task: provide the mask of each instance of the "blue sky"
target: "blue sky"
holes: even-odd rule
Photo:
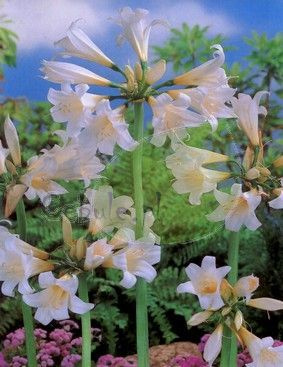
[[[134,62],[134,53],[125,45],[121,47],[116,46],[115,39],[119,32],[120,28],[107,19],[115,14],[118,9],[124,6],[141,7],[149,10],[152,18],[166,18],[172,27],[179,27],[184,21],[191,25],[198,23],[203,26],[209,25],[211,35],[221,32],[229,39],[229,44],[236,46],[238,50],[227,52],[227,62],[239,61],[244,63],[244,58],[248,51],[242,40],[243,36],[250,36],[253,29],[259,33],[266,32],[270,37],[282,30],[283,18],[283,0],[182,0],[144,0],[138,1],[128,0],[5,0],[1,11],[14,22],[9,27],[17,32],[20,38],[16,68],[6,69],[3,87],[5,96],[18,97],[25,96],[33,101],[46,99],[48,88],[54,85],[41,79],[39,68],[42,59],[59,59],[52,43],[63,37],[68,25],[74,20],[81,18],[81,26],[99,47],[112,59],[123,65],[129,61]],[[157,28],[152,31],[151,44],[160,44],[167,38],[169,33],[166,29]],[[112,77],[108,70],[92,65],[92,70],[107,77]],[[70,61],[84,66],[88,64],[71,58]]]

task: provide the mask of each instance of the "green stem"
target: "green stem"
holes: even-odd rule
[[[37,367],[36,352],[36,344],[34,334],[34,322],[31,307],[26,304],[22,301],[22,308],[23,320],[25,332],[25,339],[26,353],[28,361],[28,367]],[[17,222],[17,229],[21,239],[26,241],[27,226],[26,219],[25,208],[23,200],[21,199],[18,204],[16,208]]]
[[[237,341],[236,337],[228,326],[225,325],[224,328],[222,349],[221,358],[221,362],[220,367],[237,367]],[[233,285],[237,282],[238,276],[238,270],[239,248],[239,232],[232,232],[230,240],[228,246],[228,265],[231,266],[231,270],[228,275],[228,280],[231,285]]]
[[[91,319],[90,312],[81,315],[82,335],[82,362],[81,366],[84,367],[90,367],[91,365]],[[81,299],[85,302],[89,302],[88,288],[87,281],[87,273],[83,273],[80,277],[79,282],[79,295]]]
[[[140,143],[132,154],[133,170],[134,201],[135,202],[136,218],[136,226],[135,230],[136,238],[140,238],[143,233],[143,221],[144,217],[143,202],[142,171],[143,129],[143,104],[140,102],[134,104],[134,112],[135,116],[134,129],[134,138]],[[147,286],[145,280],[141,278],[138,278],[136,286],[136,321],[137,343],[138,365],[140,367],[149,367],[149,352],[148,329],[147,300]]]

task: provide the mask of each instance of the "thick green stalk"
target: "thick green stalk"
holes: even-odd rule
[[[134,150],[132,157],[133,169],[133,176],[134,198],[136,214],[136,229],[135,227],[136,238],[142,237],[143,231],[143,221],[144,217],[143,202],[142,173],[143,127],[144,120],[143,116],[143,102],[133,104],[135,117],[134,126],[134,137],[139,143],[138,147]],[[147,286],[145,280],[141,278],[138,278],[136,286],[136,321],[137,343],[138,365],[140,367],[149,367],[149,353],[148,330],[147,299]]]
[[[82,367],[90,367],[91,365],[91,320],[90,311],[86,313],[81,315],[82,335]],[[87,281],[87,273],[85,273],[80,276],[79,283],[79,295],[81,299],[85,302],[89,302],[88,288]]]
[[[237,367],[237,340],[235,336],[230,329],[226,326],[224,326],[223,342],[222,346],[221,361],[220,367]],[[238,276],[238,270],[239,248],[239,232],[232,232],[228,246],[228,263],[231,267],[231,270],[228,275],[228,280],[231,285],[233,285],[237,282]]]
[[[31,307],[26,304],[22,301],[22,308],[23,320],[25,332],[25,341],[26,351],[28,362],[28,367],[37,367],[36,354],[36,344],[34,334],[34,322]],[[26,219],[25,208],[23,200],[21,199],[18,204],[16,208],[17,222],[17,230],[19,235],[22,240],[26,241],[26,235],[27,229]]]

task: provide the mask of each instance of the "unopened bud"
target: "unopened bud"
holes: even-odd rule
[[[241,328],[243,321],[243,315],[241,311],[239,309],[236,313],[234,321],[235,327],[237,331]]]
[[[249,170],[248,171],[246,174],[246,178],[249,180],[253,180],[259,177],[260,175],[260,173],[258,169],[254,167]]]

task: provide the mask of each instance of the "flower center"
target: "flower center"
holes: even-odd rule
[[[36,176],[32,179],[31,184],[34,189],[40,189],[46,191],[48,191],[50,184],[49,180],[41,176]]]
[[[49,304],[52,305],[53,308],[58,309],[62,306],[67,299],[69,295],[68,294],[64,289],[57,285],[52,285],[49,292]]]
[[[205,295],[206,294],[211,294],[216,292],[218,284],[216,280],[211,278],[210,278],[207,277],[200,280],[198,286],[198,290],[201,294]]]

